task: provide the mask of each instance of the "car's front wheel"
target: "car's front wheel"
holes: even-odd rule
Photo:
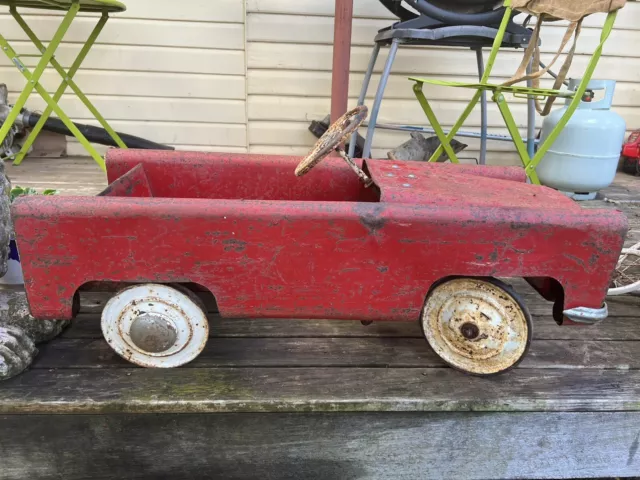
[[[524,358],[530,345],[532,328],[531,316],[517,294],[507,285],[494,279],[456,278],[437,285],[430,293],[426,301],[421,320],[424,334],[431,347],[447,364],[466,373],[482,376],[495,375],[513,368]]]
[[[192,361],[202,352],[208,339],[209,327],[207,318],[202,306],[193,296],[166,285],[152,284],[145,284],[124,289],[108,302],[102,314],[102,330],[105,338],[109,344],[120,356],[140,366],[154,368],[172,368],[184,365]]]

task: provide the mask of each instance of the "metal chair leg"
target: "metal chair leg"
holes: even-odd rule
[[[376,64],[380,49],[380,44],[376,43],[373,50],[368,67],[367,71],[366,71],[357,106],[361,106],[364,105],[370,82]],[[350,142],[348,156],[353,159],[355,153],[358,131],[353,133]]]
[[[535,126],[536,114],[535,99],[531,96],[529,96],[527,104],[528,121],[527,124],[527,149],[529,157],[533,158],[535,154]],[[532,68],[532,60],[527,69],[527,74],[531,74]],[[528,79],[527,84],[529,88],[533,88],[533,81]]]
[[[481,97],[481,139],[480,156],[479,161],[480,165],[486,165],[487,144],[488,126],[488,116],[487,93],[483,89]],[[478,48],[476,51],[478,70],[478,75],[481,82],[484,75],[484,62],[482,48]]]
[[[448,137],[444,132],[423,92],[423,83],[416,83],[413,88],[416,96],[441,144],[438,150],[442,149],[447,155],[452,163],[460,163],[450,143],[459,127],[453,129]],[[435,162],[441,157],[437,152],[429,159],[429,162]]]
[[[540,185],[540,181],[534,169],[530,169],[531,159],[528,154],[526,146],[522,139],[517,125],[504,96],[501,92],[496,92],[493,99],[496,103],[512,138],[515,147],[520,157],[528,177],[533,184]]]
[[[369,158],[371,155],[371,151],[375,129],[380,108],[386,87],[397,52],[399,44],[399,40],[395,38],[392,42],[388,58],[383,71],[372,110],[369,119],[367,135],[365,145],[363,152],[363,158]]]

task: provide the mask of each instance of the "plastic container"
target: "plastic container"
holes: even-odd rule
[[[12,239],[10,242],[10,247],[8,259],[8,269],[6,275],[0,279],[0,285],[23,285],[24,281],[23,272],[21,266],[20,259],[17,247],[16,241]]]

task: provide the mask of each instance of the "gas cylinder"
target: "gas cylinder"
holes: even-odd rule
[[[615,81],[594,80],[589,83],[587,91],[604,91],[604,97],[598,101],[591,101],[585,97],[566,126],[543,158],[536,170],[542,184],[556,189],[577,200],[590,200],[595,198],[598,191],[611,185],[615,177],[626,132],[626,124],[623,118],[611,110],[616,83]],[[553,111],[544,121],[540,142],[544,142],[567,110],[571,99],[567,99],[564,107]],[[575,90],[581,81],[575,79],[570,81],[570,89]]]

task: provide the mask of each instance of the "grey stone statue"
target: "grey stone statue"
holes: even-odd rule
[[[37,354],[36,344],[48,341],[56,337],[66,326],[68,322],[56,321],[37,321],[30,314],[25,292],[22,288],[5,287],[0,290],[0,380],[5,380],[21,373],[30,365]],[[10,196],[11,186],[10,181],[5,174],[4,162],[0,160],[0,277],[6,275],[8,267],[9,244],[13,229],[10,212]]]
[[[441,145],[440,141],[436,136],[427,138],[417,132],[412,132],[409,140],[387,154],[390,160],[403,161],[419,161],[428,162],[432,156]],[[454,153],[458,154],[469,146],[453,139],[450,143]],[[448,160],[447,154],[443,153],[437,161],[444,162]]]

